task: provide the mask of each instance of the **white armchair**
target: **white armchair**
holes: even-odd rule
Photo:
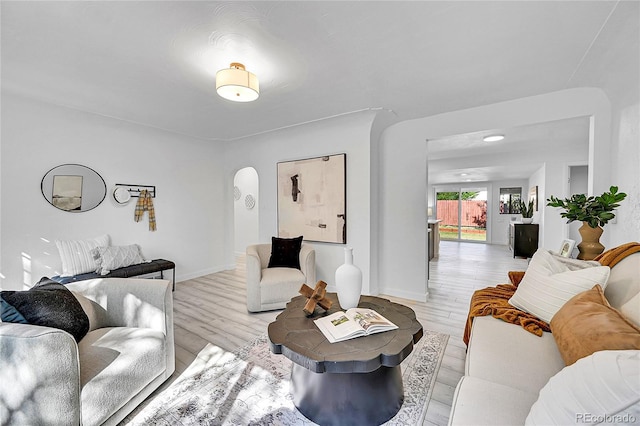
[[[271,244],[259,244],[248,246],[246,250],[247,294],[247,309],[251,312],[258,312],[285,308],[287,302],[297,295],[301,285],[305,283],[312,287],[316,285],[315,251],[311,245],[303,243],[299,255],[300,269],[279,267],[273,268],[268,268],[271,251]]]

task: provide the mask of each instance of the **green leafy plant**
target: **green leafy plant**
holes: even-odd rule
[[[611,186],[608,192],[604,192],[601,196],[590,196],[588,197],[584,194],[575,194],[568,198],[561,200],[553,196],[547,199],[547,206],[563,208],[565,210],[559,215],[567,219],[567,223],[574,221],[582,221],[587,223],[592,228],[603,226],[615,217],[614,211],[626,197],[627,193],[618,192],[618,186]]]
[[[534,209],[534,201],[532,200],[529,201],[527,205],[522,199],[518,199],[516,202],[521,214],[523,218],[531,218],[533,217]]]

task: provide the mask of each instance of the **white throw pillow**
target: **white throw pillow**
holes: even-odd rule
[[[93,252],[98,265],[95,271],[103,275],[109,274],[112,270],[136,264],[144,263],[145,261],[141,253],[140,248],[136,243],[132,245],[124,246],[119,246],[97,247]]]
[[[595,266],[600,264],[596,262],[588,262],[564,258],[555,255],[544,249],[538,249],[532,258],[524,276],[516,291],[509,301],[509,303],[519,309],[529,313],[548,323],[559,309],[572,297],[584,291],[591,289],[595,284],[599,284],[604,289],[607,283],[610,271],[609,266]]]
[[[83,240],[55,240],[62,262],[62,277],[67,277],[90,272],[94,272],[97,266],[92,254],[91,250],[100,247],[109,246],[110,240],[109,235],[105,234],[93,239]]]
[[[538,400],[534,403],[525,421],[525,425],[578,424],[634,424],[640,420],[640,350],[621,350],[619,351],[600,351],[581,359],[557,373],[540,391]]]

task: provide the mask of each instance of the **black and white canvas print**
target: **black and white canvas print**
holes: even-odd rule
[[[278,236],[282,238],[291,238],[303,235],[303,240],[346,244],[346,153],[278,163],[277,168],[278,208]]]
[[[53,183],[52,204],[61,210],[72,211],[81,210],[82,200],[82,189],[83,177],[76,175],[55,175],[53,178]]]

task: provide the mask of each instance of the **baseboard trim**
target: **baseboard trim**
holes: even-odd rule
[[[176,274],[176,283],[178,283],[203,276],[219,272],[226,270],[231,270],[235,269],[236,265],[234,264],[229,264],[227,265],[220,265],[184,274]]]
[[[429,294],[428,291],[424,293],[412,292],[404,291],[395,289],[387,288],[381,288],[379,293],[383,295],[387,295],[406,299],[419,301],[422,302],[426,302]]]

